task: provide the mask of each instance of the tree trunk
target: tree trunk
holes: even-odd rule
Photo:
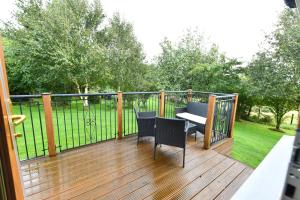
[[[88,96],[84,96],[83,99],[83,104],[86,108],[89,104],[88,99]],[[84,94],[88,94],[88,85],[87,83],[84,90]]]
[[[249,118],[251,113],[252,107],[253,106],[249,106],[248,112],[247,115],[248,119]]]
[[[259,105],[258,112],[258,121],[260,119],[261,111],[261,107]]]

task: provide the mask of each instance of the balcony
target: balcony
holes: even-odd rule
[[[26,198],[31,200],[38,199],[130,199],[229,199],[247,178],[253,170],[246,166],[224,155],[230,151],[231,143],[229,139],[223,142],[209,150],[203,150],[203,137],[199,138],[195,143],[193,135],[188,137],[185,168],[181,167],[182,149],[163,145],[157,151],[158,159],[153,161],[153,142],[151,138],[142,139],[140,144],[137,147],[135,135],[121,140],[114,140],[88,146],[60,154],[55,157],[47,157],[35,160],[23,162],[21,167],[24,183]]]
[[[233,137],[232,133],[237,102],[237,95],[228,94],[189,91],[143,92],[80,94],[56,94],[28,95],[12,96],[13,113],[27,116],[27,120],[17,127],[18,136],[16,140],[25,190],[26,199],[226,199],[230,198],[251,173],[252,169],[230,158],[230,154]],[[136,144],[137,125],[133,108],[137,106],[143,111],[155,111],[158,117],[175,118],[175,108],[186,106],[190,102],[201,102],[207,105],[207,112],[205,128],[202,134],[198,132],[196,141],[194,135],[188,135],[185,167],[182,169],[182,149],[164,145],[158,146],[158,159],[153,160],[153,137],[143,138],[140,144]]]

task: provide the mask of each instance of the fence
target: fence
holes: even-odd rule
[[[16,138],[18,152],[20,160],[27,160],[48,155],[53,156],[60,152],[96,143],[118,138],[126,137],[137,133],[137,125],[134,111],[134,107],[138,107],[140,111],[156,111],[157,116],[171,118],[175,118],[175,108],[184,107],[189,102],[201,102],[208,103],[208,113],[206,127],[205,126],[204,144],[205,148],[209,148],[211,144],[215,143],[227,137],[232,137],[232,130],[235,114],[237,100],[237,96],[219,93],[213,93],[187,90],[189,91],[133,92],[129,92],[86,94],[64,94],[22,95],[12,95],[13,113],[26,115],[27,118],[20,127],[16,127],[16,132],[21,133],[22,137]]]

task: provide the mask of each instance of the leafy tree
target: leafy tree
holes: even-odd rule
[[[102,8],[99,2],[95,1],[91,4],[84,0],[65,0],[54,0],[48,3],[37,0],[24,1],[26,0],[19,0],[17,3],[18,9],[16,16],[18,24],[7,26],[5,35],[12,41],[11,50],[14,54],[12,55],[17,62],[15,64],[17,72],[24,71],[28,77],[26,80],[30,86],[36,90],[33,92],[52,91],[56,92],[63,91],[71,91],[74,87],[79,93],[88,92],[89,87],[104,84],[104,78],[106,73],[105,62],[105,48],[97,43],[96,36],[102,21],[104,17]]]
[[[143,80],[143,76],[147,71],[144,62],[144,56],[141,44],[137,40],[134,34],[133,30],[133,26],[129,23],[121,19],[119,14],[117,13],[109,20],[109,24],[104,30],[98,34],[98,38],[99,42],[104,44],[107,49],[107,65],[109,68],[109,76],[105,78],[109,79],[109,86],[116,90],[129,91],[136,90]]]

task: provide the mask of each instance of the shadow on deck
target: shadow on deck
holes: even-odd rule
[[[192,137],[188,137],[188,144],[186,154],[186,164],[185,168],[181,168],[182,160],[182,149],[165,146],[158,147],[157,153],[158,159],[153,161],[153,142],[149,139],[144,139],[137,147],[136,142],[136,137],[131,137],[119,141],[115,140],[93,145],[63,153],[51,158],[45,158],[23,163],[21,167],[24,181],[26,199],[138,199],[229,199],[247,178],[251,174],[252,169],[230,158],[219,153],[218,149],[228,152],[229,145],[224,146],[220,145],[214,150],[203,150],[202,138],[195,142]]]

